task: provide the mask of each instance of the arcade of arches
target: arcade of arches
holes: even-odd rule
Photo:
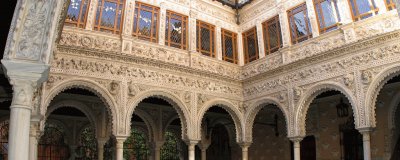
[[[266,160],[400,160],[400,5],[397,0],[155,0],[17,0],[3,3],[8,9],[0,35],[3,46],[0,75],[0,160],[207,160]]]

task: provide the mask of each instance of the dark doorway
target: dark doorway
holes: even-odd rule
[[[308,136],[303,139],[300,144],[300,156],[301,160],[316,160],[316,144],[315,137],[311,135],[312,136]],[[294,160],[294,153],[293,142],[291,142],[291,160]]]
[[[339,126],[340,131],[341,135],[341,145],[343,153],[342,154],[342,158],[340,159],[349,160],[363,160],[363,148],[362,135],[355,129],[354,122],[354,117],[350,116],[347,121],[343,124]]]

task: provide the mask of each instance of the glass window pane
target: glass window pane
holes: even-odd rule
[[[116,17],[117,7],[116,3],[106,2],[104,2],[103,10],[101,20],[101,26],[112,28],[114,27],[114,22]]]
[[[68,10],[67,14],[67,18],[65,18],[69,21],[77,22],[79,17],[79,13],[81,8],[81,4],[82,0],[71,0]]]
[[[371,10],[370,5],[368,1],[369,0],[356,0],[357,6],[357,8],[360,14],[362,14],[370,11]]]
[[[294,15],[294,23],[296,26],[296,33],[298,37],[300,37],[308,34],[306,20],[305,22],[304,16],[305,16],[303,12],[300,12]]]
[[[323,2],[322,1],[321,6],[323,13],[324,20],[325,26],[329,26],[333,25],[337,23],[335,18],[334,16],[334,12],[331,0],[327,0]]]

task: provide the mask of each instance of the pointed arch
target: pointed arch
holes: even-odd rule
[[[276,106],[277,106],[282,113],[284,117],[286,124],[287,135],[290,136],[289,134],[290,126],[289,111],[287,110],[287,106],[284,106],[284,104],[280,103],[278,99],[271,97],[264,97],[257,100],[249,106],[249,110],[247,113],[245,117],[246,118],[245,129],[245,133],[244,137],[248,140],[246,141],[252,141],[253,128],[255,119],[260,110],[266,106],[264,105],[272,104]]]
[[[194,121],[196,124],[196,138],[201,139],[201,130],[202,120],[209,109],[214,106],[220,107],[229,113],[235,125],[236,137],[236,141],[241,143],[243,139],[242,135],[243,131],[243,118],[242,113],[238,110],[238,106],[236,106],[231,102],[225,99],[218,98],[207,101],[205,104],[203,104],[198,113],[198,118]]]
[[[305,128],[306,124],[305,125],[307,113],[311,103],[318,95],[324,92],[332,90],[341,92],[347,98],[350,103],[351,104],[354,116],[354,120],[356,128],[359,126],[359,118],[357,104],[353,94],[348,88],[341,84],[336,82],[322,82],[314,85],[309,88],[301,97],[298,102],[297,110],[296,112],[294,124],[295,131],[294,136],[305,136],[306,134]]]
[[[399,75],[400,75],[400,64],[396,64],[392,65],[379,72],[378,74],[373,77],[377,77],[376,78],[372,80],[364,96],[365,104],[364,102],[365,108],[365,112],[366,118],[365,123],[366,126],[375,127],[376,125],[376,110],[375,112],[376,106],[376,102],[377,98],[385,84],[391,79]]]
[[[136,108],[140,102],[147,98],[154,97],[156,97],[164,100],[171,104],[174,109],[176,110],[181,121],[182,131],[182,139],[187,139],[188,123],[189,121],[190,123],[190,115],[189,111],[186,106],[180,98],[174,94],[166,90],[156,89],[152,89],[140,93],[127,103],[127,111],[125,117],[126,120],[125,125],[128,131],[130,128],[130,121],[134,112]]]
[[[92,80],[79,78],[74,78],[72,79],[68,79],[61,82],[53,88],[46,92],[42,101],[40,110],[42,115],[46,115],[48,109],[50,104],[57,95],[68,89],[75,88],[79,88],[88,90],[97,95],[103,102],[107,108],[112,123],[111,122],[112,127],[112,131],[116,136],[118,125],[118,109],[115,100],[111,97],[113,97],[108,91],[105,87],[102,86],[98,83]]]

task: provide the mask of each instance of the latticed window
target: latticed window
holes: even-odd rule
[[[197,20],[196,24],[197,44],[197,52],[199,52],[203,54],[211,57],[215,57],[215,39],[214,35],[215,29],[214,31],[215,27],[216,26]]]
[[[394,0],[385,0],[385,5],[386,3],[387,10],[391,10],[396,8],[396,6]]]
[[[303,3],[288,11],[288,16],[290,27],[291,42],[294,44],[304,41],[312,37],[311,27],[310,24],[307,11],[306,3]]]
[[[270,54],[279,50],[282,46],[282,38],[280,25],[279,20],[279,16],[276,16],[262,23],[263,28],[263,32],[265,51],[266,55]]]
[[[227,30],[222,29],[221,31],[222,45],[222,52],[223,56],[222,57],[225,61],[237,64],[238,62],[237,43],[237,34],[233,32],[231,32]]]
[[[375,6],[374,1],[375,0],[348,0],[350,5],[351,10],[353,19],[355,21],[361,20],[372,16],[378,12],[378,8]]]
[[[70,3],[65,21],[65,24],[68,25],[77,27],[82,28],[84,28],[86,23],[87,16],[89,3],[90,0],[71,0]]]
[[[319,28],[319,32],[322,33],[337,29],[338,28],[340,19],[339,18],[338,11],[337,0],[314,0],[314,4],[315,10],[317,17],[318,24]]]
[[[187,23],[188,17],[171,11],[167,11],[166,14],[166,28],[165,45],[182,49],[187,49],[187,31],[188,33],[187,27]]]
[[[98,6],[96,16],[94,30],[97,30],[117,34],[121,33],[122,27],[123,12],[124,8],[124,4],[125,0],[99,0],[98,2]]]
[[[259,57],[258,44],[257,40],[257,36],[256,27],[253,28],[243,33],[242,37],[243,37],[244,56],[244,62],[247,63],[251,62],[258,59]]]
[[[153,42],[157,42],[158,38],[158,26],[159,8],[157,7],[142,3],[138,2],[136,2],[136,4],[134,14],[133,35],[139,39]]]
[[[3,160],[7,160],[8,158],[8,140],[9,126],[9,122],[8,120],[0,123],[0,154],[0,159]]]

